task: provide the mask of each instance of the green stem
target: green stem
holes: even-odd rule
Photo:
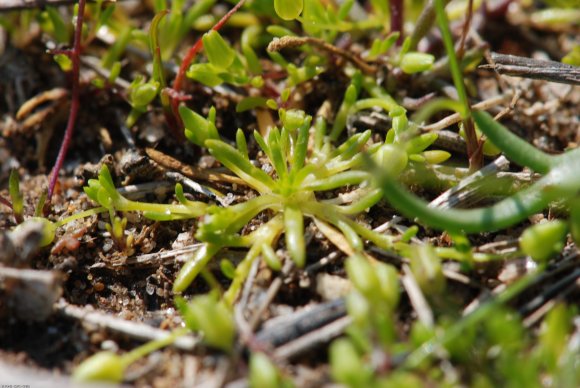
[[[382,190],[378,189],[372,189],[354,202],[349,205],[341,206],[339,208],[339,212],[343,214],[350,215],[354,215],[358,214],[375,205],[382,197]]]
[[[423,106],[413,115],[412,120],[417,123],[421,124],[425,122],[433,115],[443,110],[450,110],[461,114],[462,106],[459,102],[448,98],[437,98],[430,101]]]
[[[59,227],[66,224],[76,220],[105,212],[107,211],[107,208],[103,207],[99,207],[97,208],[89,209],[72,215],[61,220],[54,222],[55,227]]]
[[[148,342],[141,346],[122,356],[122,363],[124,364],[124,368],[127,368],[129,365],[145,356],[150,353],[174,343],[177,338],[184,335],[189,331],[185,328],[179,328],[170,333],[165,337]]]
[[[444,5],[444,0],[435,0],[435,8],[437,19],[442,35],[443,40],[448,56],[451,73],[458,95],[459,99],[462,104],[463,108],[461,115],[464,119],[469,118],[470,114],[470,108],[464,84],[462,73],[455,52],[453,41],[449,27],[449,21],[445,12]]]
[[[234,278],[231,285],[224,295],[224,300],[228,306],[232,306],[241,288],[243,283],[247,277],[252,264],[261,252],[261,248],[263,244],[271,245],[278,238],[284,227],[282,216],[278,215],[271,220],[266,224],[263,225],[257,230],[249,236],[254,240],[252,245],[246,256],[236,269]]]
[[[555,177],[551,175],[547,176],[528,188],[490,207],[486,208],[464,210],[452,209],[441,210],[429,207],[425,202],[409,192],[394,179],[384,172],[376,172],[380,177],[383,193],[392,205],[409,218],[417,217],[425,224],[436,229],[453,232],[476,233],[487,231],[493,231],[509,227],[542,210],[548,205],[553,196],[549,196],[543,190],[553,185]]]
[[[180,271],[173,285],[173,293],[183,292],[188,287],[199,273],[206,265],[213,256],[221,249],[221,245],[206,243],[199,249],[195,253],[185,264]]]
[[[482,111],[473,111],[473,117],[479,128],[493,144],[502,150],[508,158],[520,165],[528,167],[539,173],[544,174],[548,173],[552,167],[556,162],[555,158],[542,152],[514,134],[502,125],[496,121],[488,114]]]
[[[114,204],[115,210],[122,211],[136,211],[156,213],[176,215],[186,215],[192,218],[200,216],[204,214],[207,207],[206,203],[195,203],[197,206],[191,206],[172,204],[158,204],[154,203],[130,201],[125,199]]]
[[[351,113],[360,111],[361,110],[374,108],[379,107],[383,109],[387,112],[390,113],[397,110],[402,108],[390,97],[388,98],[368,98],[359,100],[353,105],[351,109]]]
[[[463,75],[456,55],[452,37],[449,27],[449,22],[444,7],[444,0],[435,0],[435,4],[437,20],[441,31],[444,44],[448,55],[450,68],[452,76],[458,95],[460,101],[462,105],[462,112],[460,112],[464,124],[466,137],[467,149],[470,167],[472,171],[480,168],[482,163],[483,158],[475,130],[471,121],[471,108],[468,99],[463,79]]]

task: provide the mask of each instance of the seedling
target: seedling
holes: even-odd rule
[[[23,223],[24,204],[23,197],[19,185],[19,178],[18,174],[16,170],[12,170],[10,175],[9,182],[9,192],[11,199],[11,205],[16,224]]]
[[[177,339],[189,331],[186,329],[178,329],[163,338],[151,341],[123,355],[119,355],[109,351],[104,351],[97,353],[83,361],[81,364],[76,367],[72,374],[73,380],[80,382],[102,381],[106,381],[118,383],[122,381],[127,368],[134,362],[155,351],[170,345]]]
[[[193,331],[198,331],[202,333],[204,342],[208,345],[226,352],[230,352],[233,347],[236,332],[232,313],[227,305],[222,301],[218,300],[219,295],[215,292],[209,294],[201,295],[194,297],[189,303],[181,298],[176,298],[176,304],[182,315],[187,328]]]
[[[367,229],[353,220],[351,216],[361,212],[375,204],[380,193],[371,187],[361,189],[361,197],[350,205],[338,205],[336,200],[320,201],[314,193],[351,185],[358,185],[369,180],[370,176],[357,168],[361,162],[359,151],[364,149],[370,135],[370,131],[355,135],[334,150],[323,143],[325,127],[324,121],[317,122],[315,139],[319,139],[313,152],[308,154],[309,133],[311,118],[300,111],[280,111],[283,129],[273,128],[266,139],[254,131],[254,137],[267,158],[273,170],[271,175],[253,165],[249,159],[245,137],[239,129],[236,137],[237,149],[219,139],[215,126],[215,114],[212,110],[207,119],[183,106],[180,110],[188,139],[198,145],[206,147],[214,157],[261,195],[245,202],[226,208],[211,205],[195,236],[206,244],[183,268],[174,285],[174,291],[183,291],[211,258],[223,247],[229,246],[250,248],[245,259],[238,267],[231,287],[225,297],[228,303],[232,303],[254,259],[261,254],[266,257],[274,257],[272,247],[282,233],[285,237],[286,248],[297,266],[302,267],[306,261],[304,217],[310,218],[317,222],[328,223],[339,230],[354,251],[359,252],[363,249],[363,239],[367,239],[379,246],[386,248],[391,247],[391,238]],[[247,236],[238,235],[239,231],[251,220],[267,209],[273,214],[269,221]],[[390,152],[387,144],[384,149],[379,144],[368,149],[379,160],[387,158]]]

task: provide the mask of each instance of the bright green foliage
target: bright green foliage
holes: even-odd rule
[[[515,224],[547,207],[553,200],[568,201],[574,198],[580,188],[580,184],[575,177],[576,173],[575,168],[580,158],[580,153],[577,149],[558,156],[547,155],[520,139],[484,112],[473,112],[474,119],[483,133],[511,159],[518,163],[545,174],[543,178],[526,189],[515,194],[488,208],[462,210],[452,209],[444,211],[428,207],[424,202],[402,188],[398,182],[389,174],[380,171],[385,196],[402,213],[410,217],[416,217],[429,226],[450,231],[471,233],[498,230]]]
[[[235,52],[231,47],[221,36],[217,31],[212,30],[205,34],[202,39],[206,55],[210,63],[217,68],[223,71],[228,69],[232,64],[236,56]]]
[[[211,346],[222,350],[228,352],[232,349],[235,335],[235,328],[231,311],[223,301],[218,301],[218,296],[215,292],[210,294],[195,296],[189,303],[180,298],[176,299],[176,304],[179,308],[186,324],[189,329],[193,331],[198,331],[202,333],[204,342]]]
[[[348,387],[360,387],[369,386],[372,375],[372,371],[368,365],[349,340],[344,339],[340,339],[333,342],[330,348],[329,353],[332,377],[338,382]]]
[[[112,352],[106,351],[99,352],[88,358],[78,365],[73,372],[72,377],[74,381],[86,383],[102,381],[100,382],[120,383],[123,379],[127,368],[136,361],[155,351],[172,344],[176,339],[188,332],[184,329],[177,329],[165,336],[155,340],[146,343],[122,355],[118,355]]]
[[[389,50],[397,41],[400,35],[401,34],[397,31],[390,34],[384,39],[375,39],[372,44],[371,48],[367,57],[368,60],[373,60],[382,55],[386,54]]]
[[[568,64],[580,67],[580,44],[576,44],[572,49],[562,60],[562,62]]]
[[[19,185],[19,175],[16,170],[12,170],[10,175],[9,182],[9,193],[11,198],[12,204],[12,210],[17,223],[23,222],[24,205],[24,201]]]
[[[85,193],[94,201],[110,211],[113,216],[115,211],[127,212],[128,211],[142,211],[145,217],[155,220],[173,220],[197,217],[203,214],[207,205],[205,203],[189,201],[184,198],[181,185],[176,185],[176,197],[180,200],[181,204],[160,204],[137,202],[124,198],[116,189],[110,173],[106,165],[102,166],[98,179],[92,179],[88,181],[88,186],[84,187]]]
[[[567,223],[560,220],[542,222],[526,229],[520,238],[520,245],[522,250],[525,254],[529,255],[535,260],[543,261],[562,251],[564,247],[565,239],[568,229]]]
[[[215,126],[215,117],[216,113],[215,108],[212,108],[207,119],[184,106],[180,106],[179,112],[185,126],[185,137],[191,142],[203,148],[206,140],[211,139],[218,139],[219,135]]]
[[[85,382],[95,381],[122,382],[126,366],[122,359],[122,357],[112,352],[100,352],[84,360],[75,370],[72,376],[74,381]]]
[[[134,81],[132,82],[130,87],[129,102],[132,106],[132,110],[127,118],[126,123],[127,127],[132,127],[136,122],[139,117],[147,111],[149,105],[158,94],[160,85],[157,81],[151,80],[146,83],[143,77],[136,77]]]
[[[242,49],[243,55],[236,51],[231,46],[218,32],[213,30],[205,34],[202,39],[204,49],[208,59],[208,63],[201,63],[193,64],[187,72],[187,76],[210,87],[214,87],[223,83],[227,83],[240,86],[249,84],[253,81],[258,82],[250,75],[255,74],[260,74],[261,70],[261,66],[253,49],[252,44],[252,40],[256,38],[260,30],[258,26],[251,25],[245,31],[245,38],[242,42]]]
[[[360,151],[365,149],[370,135],[369,131],[357,134],[335,149],[321,142],[309,155],[308,148],[311,118],[300,111],[280,111],[283,129],[273,128],[266,138],[255,131],[254,137],[268,159],[272,170],[271,174],[254,166],[248,157],[246,141],[241,131],[236,135],[237,149],[223,141],[203,134],[213,126],[211,117],[202,122],[201,116],[182,107],[181,111],[189,138],[199,145],[206,139],[203,144],[217,160],[243,180],[261,195],[245,202],[228,207],[210,206],[195,236],[208,244],[182,269],[175,283],[174,290],[181,291],[185,289],[205,264],[223,246],[245,246],[250,248],[245,259],[236,271],[236,277],[226,297],[231,303],[247,273],[251,262],[262,253],[270,262],[277,263],[270,248],[264,248],[275,243],[280,235],[284,234],[287,249],[297,266],[303,266],[306,260],[304,219],[309,218],[329,224],[341,232],[352,249],[359,252],[363,249],[363,239],[367,239],[384,248],[391,247],[391,238],[371,231],[352,220],[351,216],[363,211],[373,205],[380,196],[380,192],[370,187],[360,188],[361,196],[356,202],[346,205],[336,205],[334,200],[322,201],[316,199],[315,192],[331,190],[349,185],[356,185],[369,181],[369,176],[357,168],[362,162]],[[248,222],[268,208],[275,215],[257,230],[249,235],[244,236],[237,234]],[[367,148],[368,152],[383,155],[390,152],[377,145]],[[319,130],[324,131],[322,125]]]
[[[89,179],[88,186],[84,187],[84,191],[88,195],[90,199],[98,203],[109,212],[110,223],[106,223],[106,228],[117,247],[129,254],[132,252],[133,238],[131,234],[126,235],[125,230],[127,222],[126,218],[117,216],[115,212],[141,211],[145,217],[159,221],[164,221],[193,218],[202,215],[207,206],[205,203],[189,201],[184,197],[182,186],[177,184],[175,190],[176,197],[180,202],[180,204],[161,204],[138,202],[127,199],[117,192],[111,175],[106,165],[102,166],[98,179]]]
[[[276,12],[282,19],[287,20],[291,20],[295,19],[299,16],[302,11],[304,4],[303,0],[288,1],[282,0],[274,0],[274,7]]]
[[[161,204],[132,201],[120,195],[106,166],[85,188],[87,195],[102,207],[55,222],[42,218],[29,219],[43,223],[43,246],[53,242],[58,227],[71,220],[108,211],[110,220],[106,227],[119,248],[128,253],[131,243],[122,212],[139,211],[152,220],[167,221],[198,218],[195,238],[203,243],[181,270],[174,284],[174,292],[183,292],[200,273],[206,280],[212,278],[205,266],[225,248],[244,248],[247,254],[238,266],[223,258],[219,268],[232,285],[222,297],[215,293],[176,301],[189,329],[201,332],[207,345],[232,353],[236,333],[231,308],[254,261],[262,259],[273,271],[283,267],[277,249],[283,247],[298,268],[308,264],[307,239],[313,225],[350,255],[344,266],[354,290],[344,299],[353,324],[347,331],[348,337],[334,342],[329,349],[332,378],[346,386],[455,386],[464,384],[497,386],[506,381],[513,386],[532,386],[548,376],[560,386],[575,386],[578,379],[577,350],[567,344],[572,312],[558,304],[541,328],[541,343],[529,354],[528,337],[519,316],[502,306],[531,283],[531,274],[462,318],[438,310],[446,284],[441,259],[446,258],[471,264],[478,253],[463,234],[507,228],[558,200],[571,207],[569,221],[551,222],[528,228],[521,237],[521,251],[542,262],[560,251],[569,228],[576,242],[580,241],[580,187],[573,168],[580,163],[580,153],[575,151],[556,157],[545,155],[516,137],[484,113],[474,111],[473,118],[488,140],[483,147],[485,155],[496,155],[502,151],[513,161],[544,175],[539,182],[493,206],[483,209],[439,211],[402,189],[398,179],[408,168],[443,163],[451,154],[431,148],[438,134],[419,132],[418,125],[424,121],[408,117],[406,110],[382,88],[393,90],[388,72],[384,83],[370,70],[363,76],[348,60],[341,71],[322,49],[306,45],[295,49],[300,55],[286,58],[279,52],[269,52],[270,63],[259,55],[267,37],[309,35],[334,45],[343,31],[353,37],[372,29],[372,46],[363,59],[398,68],[409,75],[430,70],[436,57],[414,51],[409,40],[397,48],[398,32],[385,36],[385,22],[389,13],[389,2],[372,0],[366,10],[368,20],[350,20],[360,2],[309,0],[299,1],[257,0],[244,5],[257,15],[244,14],[238,21],[243,30],[223,36],[213,30],[202,36],[206,59],[189,67],[186,76],[211,88],[226,83],[234,86],[241,97],[236,111],[264,108],[278,110],[280,127],[252,135],[262,152],[254,153],[241,129],[236,133],[235,146],[218,134],[214,107],[206,118],[183,105],[178,108],[188,141],[212,154],[222,165],[238,177],[256,194],[243,202],[225,207],[187,200],[180,185],[175,185],[176,204]],[[120,74],[120,57],[129,42],[149,46],[154,58],[152,80],[136,77],[128,91],[132,110],[126,122],[132,127],[165,87],[164,65],[198,21],[211,25],[212,17],[204,18],[216,0],[197,0],[186,10],[187,1],[153,0],[157,15],[151,23],[150,36],[130,25],[111,28],[117,40],[104,57],[103,66],[111,70],[111,83]],[[419,227],[412,226],[397,239],[368,229],[354,219],[385,197],[404,215],[448,232],[456,245],[451,248],[434,248],[427,244],[415,245]],[[402,288],[396,267],[374,260],[364,253],[366,242],[399,253],[433,309],[434,316],[398,327],[396,314]],[[303,110],[279,108],[295,105],[291,97],[303,87],[316,86],[318,76],[350,76],[350,83],[327,132],[327,121],[321,117],[311,118]],[[168,342],[148,344],[122,357],[105,351],[88,359],[75,372],[76,379],[121,381],[126,367],[133,361]],[[465,118],[471,117],[459,62],[455,56],[442,1],[435,1],[460,102],[444,103],[438,107],[457,111]],[[345,136],[348,119],[364,110],[379,108],[388,113],[393,125],[386,133],[362,132]],[[250,385],[258,387],[289,385],[273,364],[263,353],[250,355]],[[42,14],[43,29],[62,41],[70,34],[52,8]],[[575,14],[549,9],[534,15],[535,22],[575,22]],[[466,382],[446,375],[431,359],[440,357],[475,379]],[[15,214],[22,213],[22,197],[11,176],[10,189]],[[374,363],[377,355],[396,361],[388,375]],[[63,69],[71,67],[68,56],[55,57]],[[111,15],[111,8],[95,18],[104,23]],[[169,108],[168,95],[160,94],[163,108]],[[565,61],[575,61],[576,49]],[[285,88],[276,96],[274,85]],[[367,165],[380,166],[374,174]]]
[[[430,69],[433,64],[435,59],[433,55],[423,53],[415,52],[410,52],[403,55],[401,59],[400,66],[403,71],[408,74],[412,74],[425,71]]]
[[[169,60],[183,40],[186,35],[191,29],[192,24],[207,13],[216,2],[216,0],[200,0],[193,2],[192,6],[187,5],[185,0],[174,0],[170,2],[165,0],[155,1],[155,11],[158,12],[169,10],[168,17],[159,24],[159,39],[161,43],[161,55],[164,60]]]
[[[259,353],[252,353],[250,360],[250,365],[249,384],[251,388],[265,388],[292,387],[293,385],[290,381],[283,378],[282,377],[274,364],[270,360],[266,354],[257,352]]]

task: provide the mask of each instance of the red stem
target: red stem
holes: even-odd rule
[[[75,29],[73,47],[72,51],[69,53],[72,63],[72,87],[70,112],[64,136],[56,161],[52,170],[49,183],[47,199],[50,203],[57,181],[59,172],[62,166],[72,139],[79,107],[79,84],[80,62],[80,57],[84,12],[86,0],[79,0],[78,12]]]
[[[398,31],[401,32],[397,41],[397,45],[401,45],[403,41],[403,25],[404,7],[403,0],[390,0],[389,3],[390,13],[390,17],[391,33]]]
[[[203,42],[201,36],[189,50],[185,56],[181,64],[178,72],[174,81],[173,86],[174,91],[178,92],[181,90],[186,72],[198,52],[203,48]],[[238,11],[245,2],[245,0],[240,0],[237,4],[216,23],[211,29],[218,32],[234,13]]]
[[[0,204],[1,204],[11,209],[13,208],[11,202],[7,199],[2,196],[0,196]]]

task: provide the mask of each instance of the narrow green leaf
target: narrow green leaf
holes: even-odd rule
[[[12,169],[10,174],[9,181],[9,193],[11,198],[12,204],[13,213],[17,220],[17,222],[21,222],[22,220],[24,205],[23,197],[19,185],[19,176],[18,172],[14,169]]]
[[[305,185],[304,188],[306,190],[319,191],[323,191],[332,190],[340,187],[344,187],[350,185],[355,185],[360,183],[370,178],[371,177],[369,173],[364,171],[356,171],[352,170],[343,172],[330,176],[321,179],[317,179],[313,182]]]
[[[236,106],[236,112],[242,112],[260,107],[265,108],[267,107],[267,103],[268,99],[264,97],[244,97]]]
[[[280,179],[284,179],[287,175],[287,167],[286,158],[282,151],[280,144],[280,132],[276,127],[270,130],[268,138],[268,145],[271,151],[270,160]]]
[[[233,64],[236,54],[229,44],[221,36],[217,31],[213,30],[205,34],[202,38],[204,49],[210,63],[219,69],[226,70]]]
[[[205,142],[205,146],[209,149],[210,153],[229,169],[249,184],[253,188],[262,193],[270,192],[274,188],[274,183],[272,179],[267,173],[253,165],[244,155],[234,148],[220,140],[209,139]]]
[[[162,60],[161,54],[161,50],[159,44],[159,34],[158,30],[160,21],[170,12],[167,10],[163,10],[155,15],[151,23],[149,31],[150,50],[152,54],[153,58],[153,79],[157,81],[162,89],[166,87],[165,76],[164,76]]]
[[[209,87],[215,87],[225,82],[223,78],[221,77],[220,72],[215,66],[210,63],[202,63],[200,64],[195,64],[191,65],[186,74],[188,78],[190,78],[203,84]]]
[[[192,110],[183,105],[179,106],[179,113],[186,129],[185,133],[188,140],[197,145],[201,147],[205,146],[205,141],[209,138],[208,131],[209,123],[205,118]]]
[[[301,268],[305,265],[306,257],[306,252],[304,234],[304,220],[302,212],[297,206],[289,205],[284,208],[284,218],[285,234],[286,248],[297,267]]]
[[[309,132],[311,120],[311,116],[307,116],[300,127],[299,126],[298,134],[294,148],[293,156],[292,171],[295,172],[301,169],[305,165],[307,149],[308,148]]]
[[[249,159],[248,149],[246,139],[242,129],[240,128],[239,127],[236,133],[236,143],[238,151],[243,155],[245,159]]]
[[[192,282],[213,256],[218,252],[221,247],[213,244],[204,244],[186,263],[179,272],[173,286],[173,291],[177,293],[179,292],[183,292]]]

